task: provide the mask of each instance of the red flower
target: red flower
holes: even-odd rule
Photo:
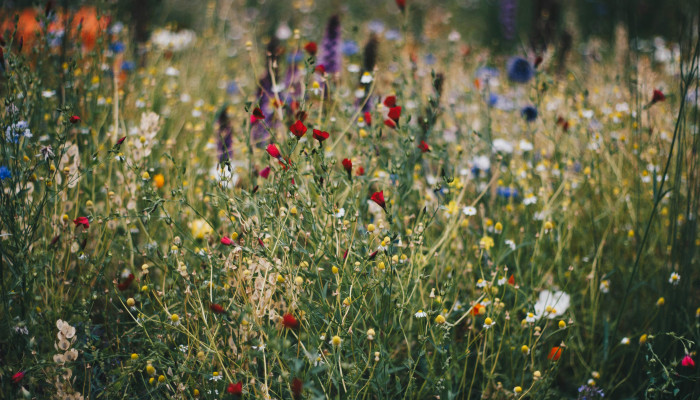
[[[396,3],[399,8],[402,12],[405,10],[405,5],[406,1],[404,0],[396,0]]]
[[[653,104],[661,101],[665,101],[666,98],[664,94],[661,90],[655,89],[654,91],[653,89],[653,94],[651,102]]]
[[[543,59],[543,57],[539,55],[538,55],[535,60],[534,63],[534,68],[536,69],[542,63]]]
[[[562,349],[558,346],[553,346],[555,347],[552,347],[547,357],[549,360],[554,361],[558,361],[562,353]]]
[[[134,274],[132,273],[130,273],[126,279],[120,283],[118,284],[118,288],[120,291],[124,291],[128,289],[128,288],[135,278]]]
[[[291,390],[294,398],[296,399],[301,398],[301,397],[303,390],[303,382],[302,380],[298,378],[294,378],[292,381],[291,386]]]
[[[388,114],[388,117],[397,123],[401,115],[402,108],[401,106],[397,106],[395,107],[391,107]]]
[[[390,119],[386,119],[384,122],[385,125],[391,128],[396,128],[396,122]]]
[[[78,217],[78,218],[73,220],[73,221],[77,228],[77,226],[81,225],[85,228],[83,229],[88,229],[89,227],[89,221],[87,217]]]
[[[120,145],[125,141],[126,137],[125,135],[124,137],[120,138],[117,142],[116,144],[119,146]]]
[[[242,393],[242,382],[239,382],[235,384],[233,383],[229,383],[227,387],[226,391],[228,394],[237,395],[241,395]]]
[[[365,171],[363,167],[361,166],[357,168],[356,175],[359,176],[363,176],[365,173]]]
[[[290,132],[295,136],[298,138],[302,138],[307,131],[307,128],[303,123],[302,121],[298,120],[296,122],[289,127]]]
[[[221,244],[227,246],[229,246],[233,244],[234,242],[232,239],[226,236],[223,236],[221,240]]]
[[[484,306],[479,303],[477,303],[472,307],[471,312],[472,315],[475,316],[481,315],[481,309],[485,308],[485,306]]]
[[[271,169],[268,165],[268,167],[264,168],[259,174],[262,178],[267,179],[271,171]]]
[[[383,104],[387,107],[391,108],[396,106],[396,96],[392,96],[394,95],[390,96],[387,96],[384,101]]]
[[[508,284],[513,285],[515,285],[515,281],[514,276],[512,273],[508,280]]]
[[[352,161],[349,159],[346,158],[342,160],[342,164],[344,168],[348,174],[349,176],[352,172],[352,166],[353,168]]]
[[[13,375],[11,379],[14,384],[19,384],[20,381],[24,378],[25,374],[25,372],[24,371],[20,371]]]
[[[316,54],[317,50],[317,45],[316,43],[312,41],[313,42],[309,42],[304,46],[304,50],[310,54],[312,56]]]
[[[368,257],[368,260],[371,261],[375,258],[376,258],[377,254],[378,254],[378,250],[375,250],[375,251],[371,253]]]
[[[251,123],[254,123],[260,120],[264,120],[265,118],[265,116],[262,111],[259,107],[256,107],[253,111],[251,117]]]
[[[80,116],[74,115],[72,116],[71,116],[69,120],[71,124],[75,124],[80,122],[81,120]]]
[[[329,133],[324,131],[316,130],[318,129],[313,129],[313,135],[314,139],[318,140],[319,142],[320,143],[329,138]]]
[[[266,149],[267,153],[271,156],[279,159],[281,156],[281,154],[279,150],[275,144],[269,144]]]
[[[262,239],[261,238],[257,238],[259,245],[264,248],[265,246],[265,245]]]
[[[364,119],[367,125],[367,126],[371,126],[372,121],[372,117],[370,112],[368,111],[367,110],[364,114]]]
[[[299,325],[299,323],[297,319],[292,314],[288,313],[287,313],[283,315],[282,321],[282,325],[287,328],[290,329],[297,329]]]
[[[421,140],[421,141],[418,147],[421,151],[423,153],[430,152],[430,148],[428,144],[424,141]]]
[[[225,311],[223,307],[220,304],[212,303],[209,307],[211,311],[217,314],[221,314],[225,313]]]
[[[686,354],[682,360],[681,363],[682,366],[687,367],[693,368],[695,367],[695,363],[691,356],[688,354]]]
[[[370,198],[370,200],[374,202],[384,209],[385,210],[386,210],[386,206],[383,191],[380,191],[373,193]]]
[[[315,67],[315,71],[320,74],[322,75],[325,74],[325,69],[324,65],[319,65]]]
[[[347,257],[349,249],[346,249],[343,254],[343,259],[344,261]]]

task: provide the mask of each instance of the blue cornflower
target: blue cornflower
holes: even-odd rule
[[[513,188],[501,186],[497,188],[497,194],[499,197],[503,197],[507,199],[512,198],[510,197],[514,198],[518,197],[518,193],[517,189]]]
[[[385,34],[385,37],[387,40],[394,41],[400,40],[402,36],[401,35],[400,31],[396,29],[390,29],[392,30],[388,30]]]
[[[431,53],[430,53],[425,56],[425,62],[427,65],[431,65],[435,64],[436,60],[436,57]]]
[[[341,50],[344,55],[347,56],[351,56],[357,54],[359,51],[359,46],[356,41],[350,40],[345,40],[342,44]]]
[[[26,121],[20,121],[6,128],[6,140],[16,143],[19,141],[19,136],[23,136],[27,138],[31,138],[33,136],[30,130]]]
[[[494,93],[490,93],[489,95],[488,104],[490,107],[494,107],[498,104],[499,100],[499,96]]]
[[[226,91],[228,95],[233,95],[238,93],[239,91],[238,85],[233,81],[232,81],[227,84]]]
[[[531,80],[534,76],[535,72],[533,67],[530,62],[525,59],[521,57],[513,57],[508,60],[507,67],[507,72],[508,78],[512,81],[519,83],[526,83]]]
[[[0,166],[0,180],[4,180],[10,178],[11,178],[12,175],[9,169],[5,166]]]
[[[287,56],[287,62],[291,64],[292,63],[297,63],[301,62],[304,58],[304,54],[301,52],[290,52]]]
[[[112,52],[116,54],[118,54],[124,51],[125,50],[125,46],[123,42],[119,41],[114,41],[116,42],[111,43],[109,47]]]
[[[533,105],[529,105],[524,107],[521,111],[521,115],[525,118],[527,122],[531,122],[535,121],[538,115],[538,111],[537,111],[536,107],[532,106]]]
[[[133,71],[135,68],[135,63],[132,61],[124,61],[121,66],[121,70],[126,71],[126,72]]]

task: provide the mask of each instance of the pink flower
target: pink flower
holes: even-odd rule
[[[686,354],[682,360],[681,363],[681,365],[685,367],[693,368],[695,367],[695,363],[691,356],[688,354]]]
[[[73,220],[73,221],[76,226],[76,227],[81,225],[85,228],[83,229],[88,229],[89,227],[89,221],[87,217],[79,217]]]
[[[227,246],[229,246],[233,244],[234,242],[232,239],[226,236],[223,236],[221,240],[221,244]]]
[[[271,156],[279,159],[281,156],[281,154],[279,150],[275,144],[269,144],[266,149],[267,153]]]
[[[13,375],[11,379],[14,384],[19,384],[20,381],[24,378],[25,374],[25,372],[24,371],[20,371]]]
[[[258,174],[263,178],[266,179],[268,178],[271,171],[271,169],[269,166],[265,168]]]

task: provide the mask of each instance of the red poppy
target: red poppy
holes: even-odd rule
[[[281,156],[281,154],[279,150],[275,144],[269,144],[266,149],[267,153],[271,156],[279,159]]]
[[[554,361],[558,361],[562,353],[562,349],[558,346],[553,346],[555,347],[552,347],[547,357],[548,359],[549,360]]]
[[[695,363],[691,356],[688,354],[686,354],[682,360],[681,363],[681,365],[685,367],[693,368],[695,367]]]
[[[116,144],[119,146],[120,145],[125,141],[126,137],[125,135],[124,137],[120,138],[117,142]]]
[[[290,313],[286,313],[285,315],[284,313],[282,320],[282,324],[285,328],[292,329],[297,329],[299,325],[299,321]]]
[[[652,104],[655,103],[663,101],[665,101],[666,98],[664,94],[661,90],[655,89],[654,91],[653,89],[653,94],[651,102]]]
[[[227,387],[226,391],[228,394],[237,395],[241,395],[242,393],[242,382],[237,382],[239,383],[229,383]]]
[[[401,106],[397,106],[395,107],[391,107],[388,114],[388,117],[397,123],[401,115],[402,108]]]
[[[384,122],[385,125],[391,128],[396,128],[396,122],[391,119],[386,119]]]
[[[324,65],[319,65],[315,67],[315,71],[320,74],[322,75],[325,74],[325,69]]]
[[[298,138],[302,138],[307,131],[307,128],[303,123],[302,121],[298,120],[296,122],[289,127],[290,132],[295,136]]]
[[[89,221],[87,217],[79,217],[73,220],[73,221],[76,226],[76,227],[81,225],[85,228],[83,229],[88,229],[89,227]]]
[[[376,250],[368,256],[368,260],[371,261],[375,258],[376,258],[377,254],[378,254],[378,250]]]
[[[253,111],[251,117],[251,123],[257,122],[257,121],[266,119],[265,118],[265,116],[262,111],[259,107],[256,107]]]
[[[386,206],[383,191],[380,191],[373,193],[370,198],[370,200],[374,202],[384,209],[385,210],[386,210]]]
[[[75,124],[80,122],[81,120],[80,116],[74,115],[70,117],[70,123]]]
[[[225,311],[223,307],[220,304],[212,303],[209,307],[211,311],[217,314],[221,314],[225,313]]]
[[[423,153],[430,152],[430,150],[431,150],[429,146],[426,142],[421,140],[421,141],[418,147],[421,151]]]
[[[513,285],[515,285],[515,281],[514,276],[512,273],[508,280],[508,284]]]
[[[227,246],[229,246],[233,244],[234,242],[232,239],[226,236],[223,236],[221,240],[221,244]]]
[[[317,45],[316,43],[312,41],[313,42],[309,42],[304,46],[304,50],[313,56],[314,55],[317,53]]]
[[[259,174],[262,178],[267,179],[271,171],[271,169],[268,165],[268,167],[264,168]]]
[[[291,390],[294,398],[296,399],[301,398],[301,397],[303,390],[303,382],[302,380],[298,378],[294,378],[292,381],[291,386]]]
[[[372,121],[372,117],[370,112],[368,111],[367,110],[364,114],[364,119],[367,126],[371,126]]]
[[[384,101],[383,104],[387,107],[391,108],[396,106],[396,96],[392,95],[393,96],[387,96]]]
[[[396,3],[399,8],[402,12],[405,10],[405,6],[406,0],[396,0]]]
[[[135,277],[133,273],[130,273],[126,279],[120,283],[118,284],[118,288],[120,291],[124,291],[128,289],[132,282],[134,281]]]
[[[359,176],[363,176],[365,173],[365,171],[363,167],[361,166],[357,168],[356,175]]]
[[[346,158],[342,160],[342,164],[344,168],[348,174],[349,176],[352,172],[352,166],[353,168],[352,161],[349,159]]]
[[[313,135],[314,139],[318,140],[319,142],[320,143],[329,138],[329,133],[325,131],[321,131],[316,129],[313,129]]]
[[[24,371],[20,371],[13,375],[11,379],[14,384],[19,384],[20,382],[24,377],[25,376],[25,372]]]

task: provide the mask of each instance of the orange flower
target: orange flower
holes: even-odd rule
[[[157,174],[153,177],[153,181],[156,187],[159,189],[163,187],[165,182],[164,176],[161,174]]]
[[[558,346],[553,346],[555,347],[552,347],[547,357],[549,360],[554,361],[558,361],[562,353],[562,349]]]

